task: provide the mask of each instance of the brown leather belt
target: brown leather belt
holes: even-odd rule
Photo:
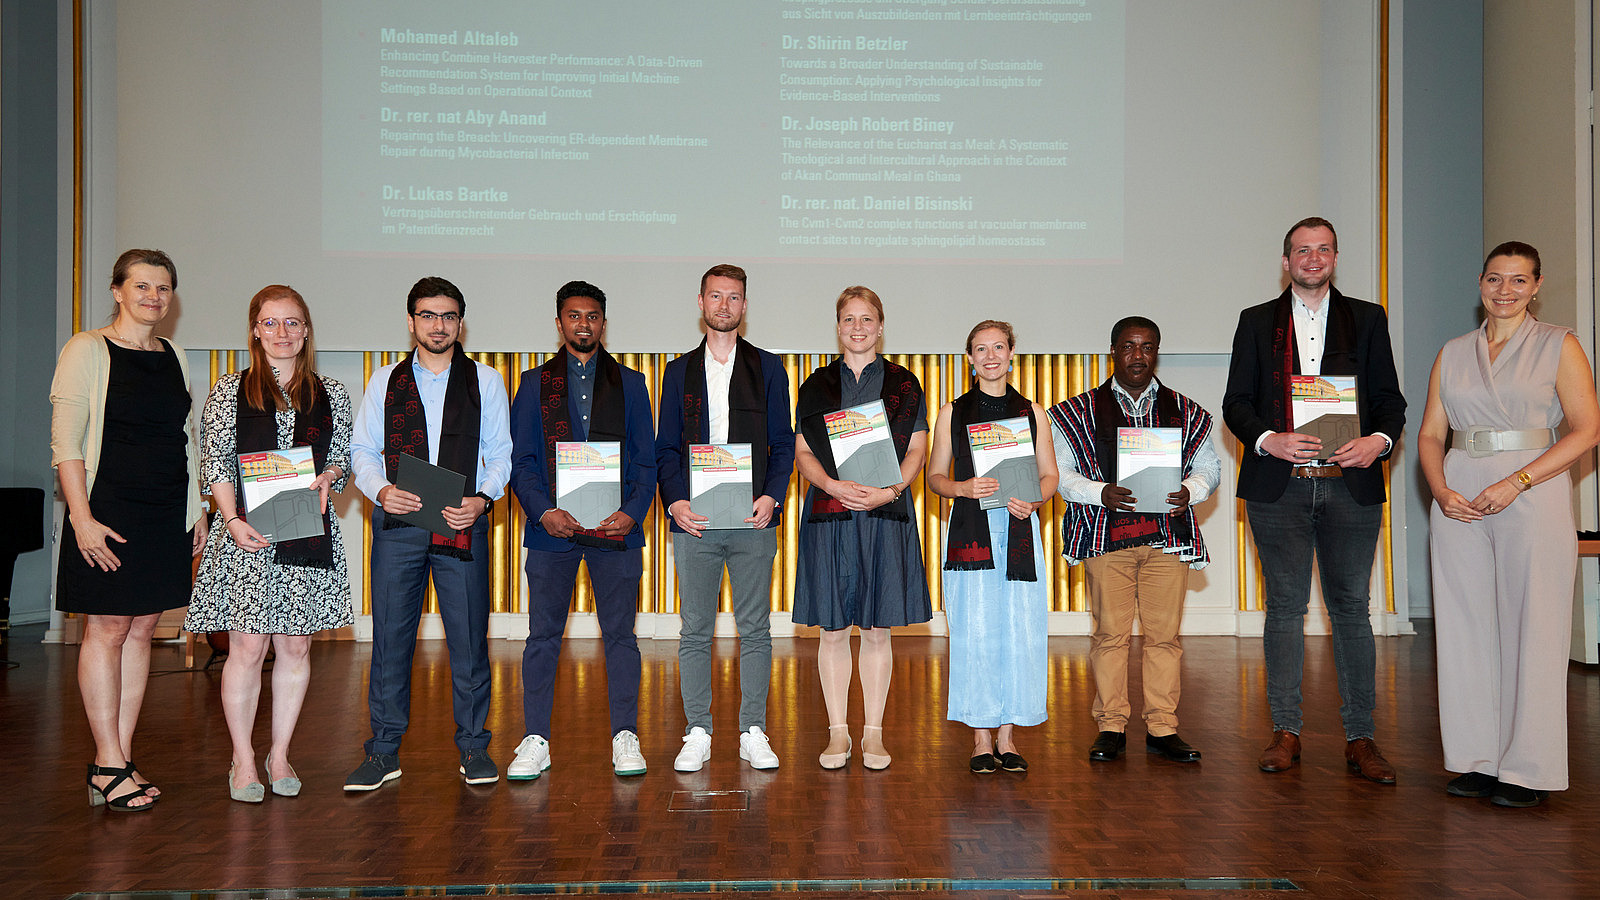
[[[1294,467],[1291,471],[1294,477],[1301,478],[1323,478],[1342,477],[1342,467],[1335,464],[1328,465],[1310,465]]]

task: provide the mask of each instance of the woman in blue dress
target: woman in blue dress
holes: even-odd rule
[[[1026,770],[1027,764],[1014,744],[1013,727],[1037,725],[1046,719],[1047,615],[1044,563],[1036,512],[1045,502],[1008,497],[1005,504],[984,511],[979,502],[994,495],[1001,483],[995,478],[975,476],[968,426],[1026,418],[1038,471],[1038,497],[1049,498],[1055,493],[1058,476],[1052,440],[1040,438],[1040,423],[1046,422],[1043,409],[1007,384],[1015,340],[1010,324],[986,319],[969,332],[966,354],[974,375],[974,387],[939,411],[926,481],[935,494],[952,499],[943,576],[945,610],[949,629],[950,671],[948,718],[974,728],[974,751],[968,767],[976,773]]]
[[[793,622],[822,627],[817,663],[829,719],[829,744],[818,760],[825,769],[843,768],[853,748],[847,725],[848,695],[852,677],[850,627],[861,630],[860,670],[864,707],[862,762],[869,769],[886,769],[892,760],[883,743],[883,720],[893,663],[889,627],[925,622],[932,616],[914,505],[905,491],[921,469],[927,450],[927,410],[920,383],[909,370],[881,358],[876,350],[883,334],[883,309],[879,297],[867,287],[847,287],[835,305],[841,357],[815,370],[800,386],[797,406],[796,465],[809,484],[800,526]],[[886,486],[872,486],[840,478],[831,447],[826,419],[832,414],[881,399],[898,463],[898,481]]]

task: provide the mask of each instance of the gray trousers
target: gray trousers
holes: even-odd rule
[[[777,527],[745,530],[706,530],[700,539],[684,533],[673,533],[681,623],[679,654],[680,687],[688,729],[698,726],[711,734],[712,644],[724,567],[728,570],[734,616],[740,641],[740,732],[757,725],[765,731],[767,698],[771,678],[770,595],[773,562],[777,547]]]

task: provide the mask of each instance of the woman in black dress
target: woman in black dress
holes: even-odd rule
[[[161,792],[142,778],[131,759],[132,740],[142,702],[150,663],[150,640],[161,612],[186,605],[191,587],[190,558],[202,548],[206,535],[198,488],[187,366],[182,349],[152,333],[170,309],[176,283],[175,266],[160,250],[129,250],[116,260],[110,286],[116,309],[109,326],[75,335],[62,350],[52,385],[52,455],[68,511],[58,564],[57,609],[85,616],[78,663],[80,688],[97,752],[87,778],[90,803],[121,811],[148,809]]]

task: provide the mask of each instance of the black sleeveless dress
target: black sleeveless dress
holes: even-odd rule
[[[142,351],[122,348],[108,340],[110,364],[100,456],[89,502],[94,517],[128,542],[107,541],[121,563],[116,571],[104,572],[83,560],[69,516],[62,530],[57,583],[57,609],[64,612],[124,616],[147,615],[187,605],[192,584],[191,532],[185,525],[189,492],[185,426],[192,403],[175,351],[164,341],[162,350]]]

